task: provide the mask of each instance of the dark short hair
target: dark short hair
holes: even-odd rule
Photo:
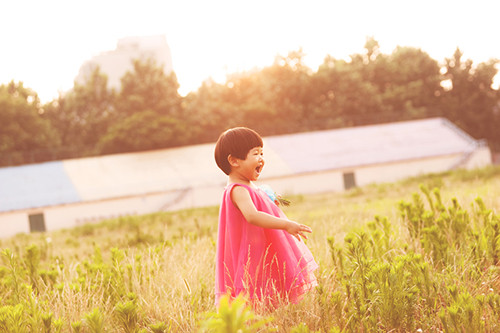
[[[220,135],[215,147],[215,159],[218,166],[226,175],[230,175],[231,167],[228,160],[228,156],[231,155],[236,158],[244,160],[250,150],[256,147],[263,147],[263,141],[259,134],[253,130],[245,127],[236,127],[227,130]]]

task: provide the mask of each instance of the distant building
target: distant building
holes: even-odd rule
[[[13,167],[0,168],[0,237],[7,237],[18,233],[66,228],[113,217],[219,204],[220,197],[227,178],[216,166],[213,155],[214,144],[199,145],[152,151],[76,159]],[[279,193],[286,194],[333,192],[373,183],[390,182],[422,174],[442,172],[458,168],[469,169],[491,165],[491,152],[484,141],[476,140],[442,117],[423,120],[411,121],[268,137],[264,138],[266,164],[260,182],[270,185]]]
[[[126,72],[133,70],[133,61],[137,59],[144,61],[151,59],[155,61],[157,66],[163,67],[165,73],[169,74],[173,69],[170,49],[167,43],[165,35],[159,35],[155,36],[129,37],[119,39],[115,50],[106,52],[96,56],[84,63],[81,67],[78,75],[75,79],[77,83],[84,84],[98,65],[101,72],[108,76],[108,87],[113,88],[119,91],[121,84],[121,79]]]

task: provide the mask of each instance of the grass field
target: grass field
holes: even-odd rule
[[[272,312],[255,313],[236,302],[216,313],[213,296],[218,207],[213,207],[122,218],[55,232],[21,235],[0,241],[0,332],[174,332],[219,331],[232,320],[239,320],[244,332],[351,332],[394,331],[500,332],[500,223],[497,213],[500,208],[500,168],[489,167],[472,171],[458,171],[415,178],[392,184],[382,184],[358,188],[348,192],[289,197],[293,205],[283,208],[289,218],[311,226],[313,231],[307,243],[320,267],[316,274],[320,285],[299,304],[284,306]]]

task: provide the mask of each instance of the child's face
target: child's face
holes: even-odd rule
[[[254,147],[248,152],[245,160],[239,160],[238,167],[232,170],[245,180],[250,181],[254,181],[258,179],[262,171],[263,167],[265,163],[263,156],[263,147]]]

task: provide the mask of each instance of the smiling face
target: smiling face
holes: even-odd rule
[[[248,184],[258,179],[261,173],[265,163],[263,156],[263,147],[254,147],[248,152],[246,157],[244,160],[240,159],[230,156],[229,159],[231,165],[231,169],[230,178],[232,182],[239,182]]]
[[[214,151],[214,155],[217,165],[226,175],[230,174],[232,166],[229,157],[231,156],[245,161],[248,152],[254,148],[258,147],[263,148],[263,141],[259,134],[253,130],[245,127],[234,127],[222,133],[217,141],[216,146]]]

